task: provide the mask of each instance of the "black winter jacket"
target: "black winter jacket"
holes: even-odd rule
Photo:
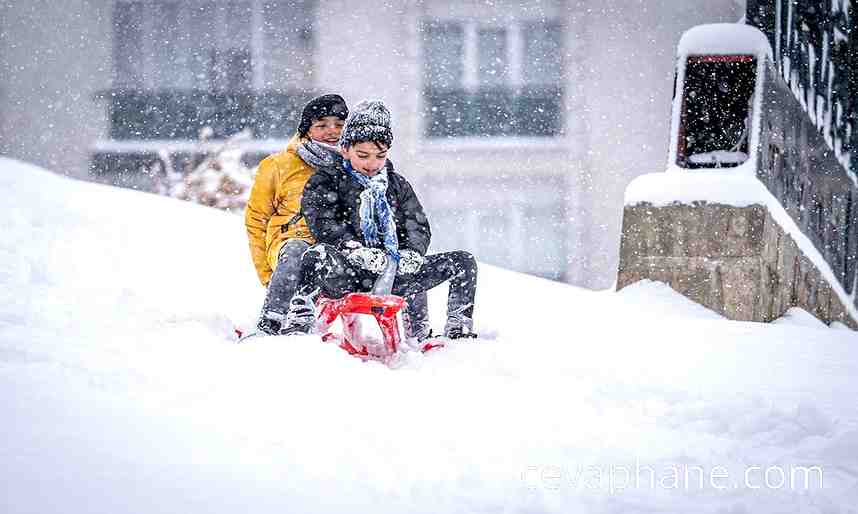
[[[330,244],[340,248],[348,241],[357,241],[367,246],[360,228],[359,201],[363,188],[340,164],[334,167],[319,168],[309,180],[304,189],[301,207],[309,228],[317,242]],[[388,161],[387,166],[389,181],[386,195],[395,219],[400,250],[409,249],[425,255],[431,239],[430,226],[421,204],[408,181],[393,170],[392,162]]]

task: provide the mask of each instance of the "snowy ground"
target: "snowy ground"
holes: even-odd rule
[[[242,346],[231,343],[233,323],[253,320],[263,293],[252,270],[240,217],[160,197],[71,181],[0,157],[0,198],[4,217],[0,249],[0,460],[0,513],[41,513],[528,512],[850,513],[858,503],[858,335],[841,327],[827,328],[799,310],[771,325],[726,321],[655,283],[637,284],[620,293],[587,291],[484,266],[480,267],[477,328],[490,338],[408,358],[398,370],[359,361],[313,337],[271,338]],[[442,295],[433,295],[433,314],[440,314]]]

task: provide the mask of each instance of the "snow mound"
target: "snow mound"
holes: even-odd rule
[[[632,284],[619,291],[617,300],[629,306],[629,310],[634,310],[634,306],[647,305],[645,316],[657,315],[660,319],[671,318],[678,318],[682,320],[705,319],[711,320],[724,319],[721,315],[692,301],[674,290],[668,285],[664,283],[645,279]]]
[[[770,325],[724,321],[653,282],[631,286],[621,293],[588,291],[481,265],[476,313],[477,329],[486,337],[425,354],[411,354],[398,370],[360,361],[312,336],[267,338],[246,346],[232,343],[231,325],[253,320],[262,298],[239,217],[167,198],[72,181],[8,159],[0,159],[0,199],[6,211],[0,257],[0,419],[6,420],[0,451],[3,461],[0,512],[144,512],[148,513],[417,512],[844,512],[857,504],[856,477],[858,341],[854,332],[786,323]],[[779,484],[781,476],[801,467],[821,467],[825,482]],[[445,290],[430,294],[436,328]]]
[[[825,324],[808,312],[800,308],[794,307],[787,310],[787,312],[780,318],[772,322],[776,324],[786,324],[798,327],[818,328],[826,326]]]

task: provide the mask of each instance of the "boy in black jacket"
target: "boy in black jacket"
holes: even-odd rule
[[[473,331],[473,314],[477,272],[476,262],[469,252],[457,251],[425,256],[431,237],[429,224],[422,207],[411,186],[404,177],[395,172],[387,156],[393,137],[390,125],[390,111],[379,101],[360,102],[350,113],[343,128],[340,144],[344,158],[334,166],[319,169],[311,178],[304,189],[302,210],[311,232],[319,243],[303,254],[301,286],[290,304],[285,330],[294,333],[307,333],[315,320],[314,297],[320,291],[330,298],[339,298],[349,292],[369,292],[390,258],[398,262],[398,272],[392,288],[392,294],[407,297],[428,290],[448,280],[450,284],[444,335],[449,338],[476,337]]]

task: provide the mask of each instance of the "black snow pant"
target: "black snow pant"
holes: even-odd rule
[[[290,239],[282,246],[278,256],[278,264],[271,277],[262,309],[260,321],[266,318],[281,321],[288,310],[290,301],[300,284],[302,275],[302,256],[311,245],[300,239]],[[429,332],[428,309],[428,299],[425,291],[407,297],[408,306],[403,314],[403,318],[407,336],[422,339],[428,336]]]
[[[392,294],[406,297],[410,306],[413,298],[423,296],[424,321],[426,317],[425,295],[428,290],[450,280],[447,305],[447,320],[445,334],[452,328],[463,328],[470,332],[473,327],[474,300],[476,291],[477,267],[474,257],[466,251],[454,251],[426,256],[424,264],[416,273],[398,275],[393,283]],[[302,260],[302,281],[299,292],[306,295],[319,291],[331,298],[339,298],[350,292],[367,292],[371,290],[379,275],[352,265],[341,252],[331,245],[319,244],[304,253]],[[425,327],[428,334],[428,322]]]

